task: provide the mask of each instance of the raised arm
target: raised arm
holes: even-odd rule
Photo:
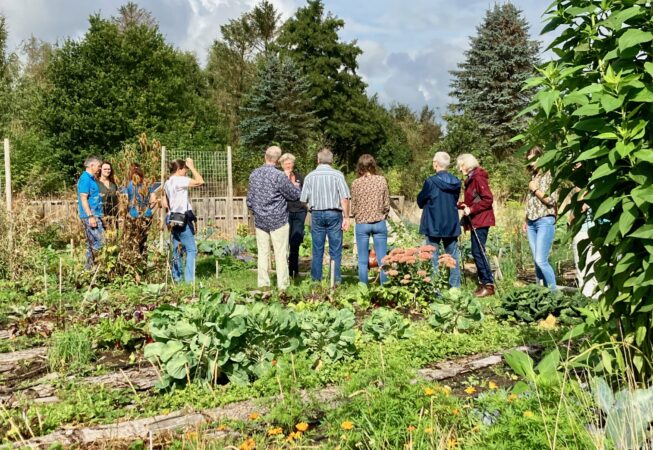
[[[194,162],[192,158],[186,158],[186,165],[191,173],[192,177],[189,184],[189,187],[195,187],[200,186],[204,184],[204,180],[202,176],[196,168]]]

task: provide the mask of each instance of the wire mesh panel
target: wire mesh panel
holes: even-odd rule
[[[192,198],[226,197],[228,194],[228,182],[227,153],[222,151],[190,150],[166,149],[166,158],[168,163],[174,160],[192,158],[198,171],[199,171],[204,179],[205,184],[189,191]]]

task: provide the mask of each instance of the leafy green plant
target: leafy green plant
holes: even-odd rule
[[[601,291],[599,320],[590,331],[596,342],[627,341],[630,345],[619,347],[594,346],[598,351],[593,361],[595,370],[612,373],[615,368],[623,372],[631,366],[639,383],[653,378],[653,350],[652,327],[653,289],[651,256],[653,252],[653,216],[650,212],[653,201],[653,131],[650,108],[653,101],[653,63],[650,58],[653,41],[653,10],[647,0],[612,1],[554,0],[547,10],[548,23],[542,32],[554,32],[557,36],[549,47],[556,58],[539,69],[539,74],[524,85],[540,89],[533,102],[523,113],[534,116],[528,131],[515,139],[524,139],[526,148],[540,144],[545,152],[537,164],[554,175],[554,187],[562,186],[560,199],[578,188],[567,208],[573,210],[575,218],[571,232],[577,234],[590,214],[594,224],[588,231],[589,239],[581,243],[580,250],[584,254],[590,244],[601,255],[592,266]],[[583,204],[590,207],[584,212]]]
[[[515,289],[509,292],[502,298],[501,307],[495,309],[494,313],[501,319],[511,318],[528,323],[546,319],[550,314],[560,318],[563,323],[569,324],[580,321],[580,309],[586,304],[586,300],[581,296],[566,296],[559,293],[555,293],[545,287],[534,285]]]
[[[93,341],[99,348],[107,348],[111,349],[116,347],[131,350],[139,346],[144,342],[146,337],[143,322],[137,322],[133,319],[127,320],[120,316],[113,319],[104,319],[99,322],[97,326],[92,329]]]
[[[318,309],[311,311],[304,311],[299,314],[299,325],[301,329],[302,348],[305,348],[316,362],[334,362],[355,354],[356,350],[354,343],[356,335],[355,328],[355,315],[350,309],[335,309],[327,305],[321,305]]]
[[[456,288],[452,288],[444,291],[436,301],[430,305],[431,315],[429,318],[429,324],[436,329],[446,332],[466,332],[476,328],[483,319],[482,307],[478,299],[469,292]]]
[[[646,389],[623,389],[615,394],[604,378],[598,377],[593,380],[593,391],[596,402],[606,416],[605,433],[612,441],[618,450],[625,449],[639,449],[646,442],[648,429],[653,419],[653,386]]]
[[[52,371],[57,371],[78,370],[88,365],[94,359],[94,352],[92,346],[91,334],[87,328],[79,326],[74,326],[67,330],[60,331],[56,331],[52,334],[48,348],[48,365]]]
[[[513,388],[513,393],[520,393],[525,392],[534,388],[547,388],[560,385],[562,381],[562,375],[557,371],[560,364],[560,351],[556,349],[545,355],[537,366],[534,366],[534,361],[526,352],[519,350],[512,350],[505,353],[504,358],[506,362],[516,374],[524,378],[527,381],[519,381]]]
[[[364,332],[367,339],[381,342],[387,339],[404,339],[412,337],[412,333],[410,329],[410,321],[406,319],[403,315],[396,311],[384,308],[379,308],[374,310],[370,316],[365,321],[362,326],[362,331]]]
[[[266,373],[271,367],[275,358],[283,354],[307,350],[313,362],[338,360],[355,353],[355,319],[353,313],[347,309],[337,310],[325,304],[312,311],[307,310],[299,313],[278,304],[269,305],[261,303],[247,305],[238,304],[235,293],[223,302],[221,298],[223,294],[201,292],[199,302],[177,306],[162,305],[150,314],[149,329],[155,342],[145,347],[145,358],[160,361],[164,373],[159,388],[166,388],[174,384],[195,379],[216,383],[222,374],[234,383],[243,384]]]

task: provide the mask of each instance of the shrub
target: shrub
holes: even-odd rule
[[[483,319],[482,307],[477,298],[473,296],[470,292],[461,290],[457,288],[452,288],[443,292],[441,296],[433,303],[430,306],[432,314],[429,318],[429,324],[436,329],[446,332],[466,332],[476,328]]]
[[[365,338],[368,340],[373,340],[381,342],[390,339],[404,339],[412,336],[410,328],[410,321],[403,317],[403,315],[396,311],[384,308],[377,308],[365,321],[362,327],[362,331],[366,334]]]
[[[586,300],[581,296],[566,296],[559,293],[554,293],[548,288],[536,285],[532,285],[526,287],[515,289],[502,298],[500,307],[495,310],[495,314],[502,319],[512,318],[528,323],[546,319],[550,314],[560,318],[565,323],[572,323],[580,318],[580,313],[579,309],[586,304]]]

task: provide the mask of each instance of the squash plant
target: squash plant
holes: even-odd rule
[[[653,203],[653,9],[648,0],[555,0],[548,8],[544,33],[555,31],[558,36],[549,47],[556,58],[539,68],[539,75],[527,81],[524,88],[539,87],[531,106],[521,113],[534,116],[526,133],[515,138],[525,140],[525,147],[540,145],[546,151],[537,164],[553,173],[556,185],[562,188],[560,199],[572,192],[573,186],[581,188],[567,208],[573,210],[576,219],[571,232],[576,233],[588,217],[582,206],[585,202],[590,208],[593,225],[589,230],[589,239],[581,243],[581,254],[586,253],[590,243],[600,255],[593,268],[601,290],[597,323],[592,327],[579,328],[575,334],[590,331],[597,342],[623,342],[623,345],[601,346],[594,363],[595,369],[609,373],[632,367],[636,380],[653,380]]]

